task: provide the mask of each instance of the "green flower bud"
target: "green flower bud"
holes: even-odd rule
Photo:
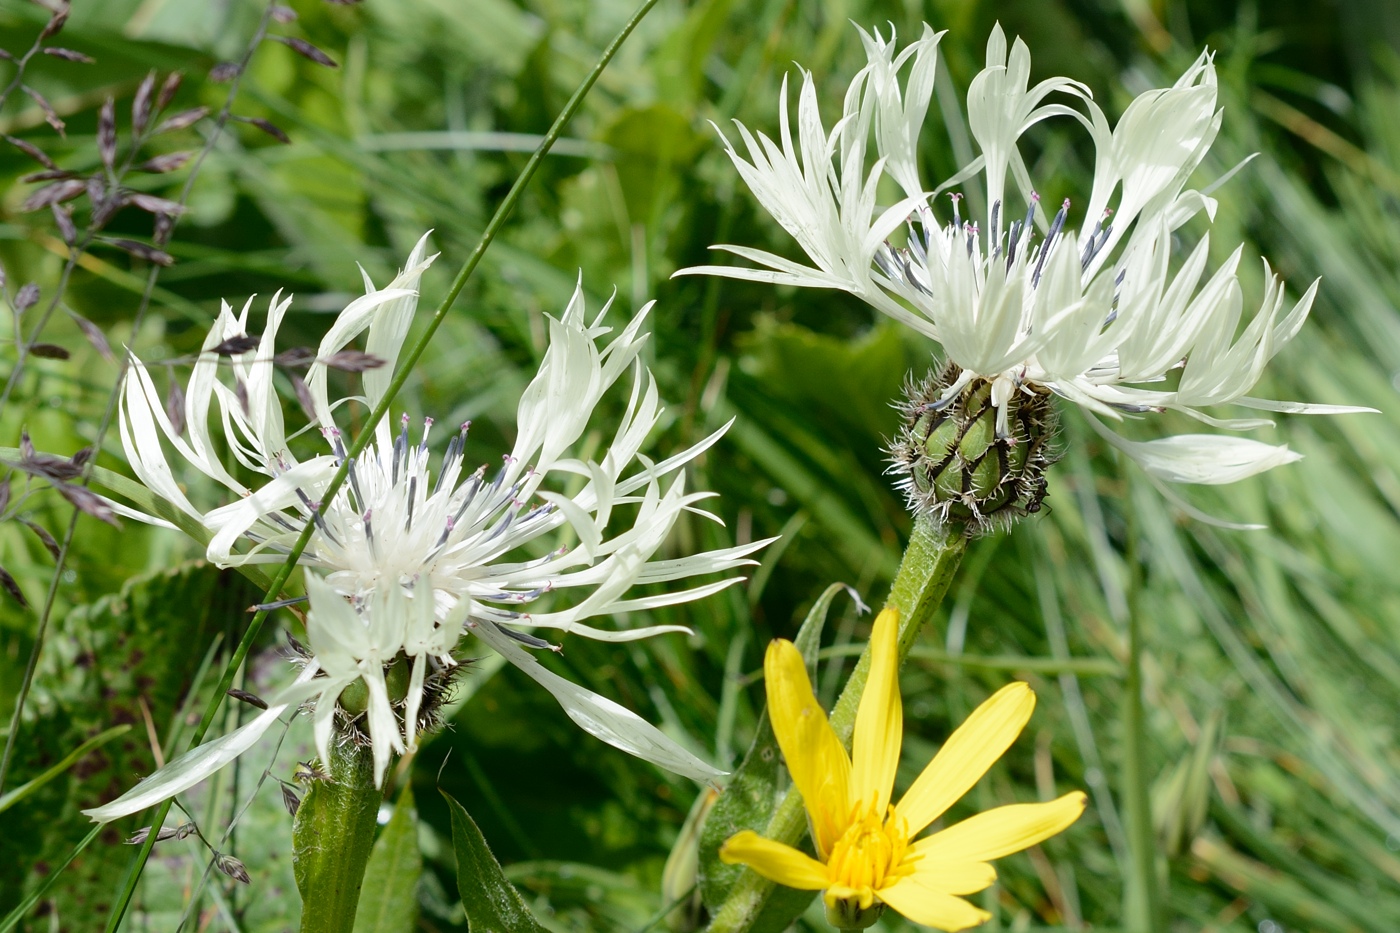
[[[1046,494],[1045,470],[1056,459],[1051,443],[1059,423],[1051,396],[1037,387],[1027,386],[1012,393],[1005,406],[1005,432],[998,432],[998,410],[992,402],[992,382],[974,378],[956,397],[944,400],[948,388],[956,383],[963,371],[950,362],[918,384],[911,384],[903,407],[907,422],[891,449],[893,472],[904,476],[898,485],[905,492],[911,512],[932,515],[943,523],[960,523],[976,534],[1004,526],[1027,514],[1038,511]]]
[[[441,710],[451,691],[453,681],[464,666],[430,664],[421,689],[416,728],[419,733],[435,730],[440,724]],[[336,702],[339,708],[337,718],[339,732],[344,738],[362,745],[369,745],[372,741],[363,718],[369,707],[369,690],[363,678],[357,678],[343,689]],[[390,707],[401,728],[407,712],[407,701],[414,662],[405,653],[399,653],[383,667],[384,685]]]
[[[397,708],[405,702],[411,677],[411,663],[405,655],[400,653],[385,672],[385,678],[387,691],[390,702]]]
[[[406,698],[411,676],[411,663],[405,655],[399,654],[385,669],[385,684],[389,700],[396,710],[400,710]],[[363,679],[357,679],[343,689],[338,701],[339,707],[352,717],[358,716],[367,711],[369,697],[367,687]]]
[[[368,689],[363,679],[356,679],[346,686],[340,695],[338,702],[342,710],[352,717],[362,715],[367,711],[369,698]]]

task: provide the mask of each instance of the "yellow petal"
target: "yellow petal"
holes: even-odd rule
[[[789,771],[808,812],[818,854],[824,859],[844,831],[850,815],[849,784],[851,765],[844,748],[832,729],[813,692],[802,656],[791,642],[776,639],[769,646],[765,659],[765,674],[769,716]]]
[[[889,804],[899,760],[902,740],[902,706],[898,681],[898,611],[886,608],[876,619],[871,637],[871,667],[854,726],[850,790],[853,801],[863,805],[873,801],[875,813],[883,817]]]
[[[974,861],[948,861],[922,858],[915,863],[913,873],[900,882],[909,881],[933,892],[954,895],[970,895],[984,890],[995,882],[997,875],[994,867],[986,862]]]
[[[1048,803],[1007,805],[978,814],[949,828],[917,842],[911,848],[912,852],[934,861],[968,860],[973,861],[987,861],[1026,849],[1063,830],[1077,820],[1085,808],[1086,800],[1085,793],[1074,791]]]
[[[930,890],[906,878],[889,888],[878,891],[879,898],[910,921],[952,933],[982,924],[991,918],[990,914],[955,896]]]
[[[722,846],[718,855],[725,864],[744,864],[765,878],[786,886],[803,890],[820,890],[828,885],[826,866],[798,850],[758,835],[749,829],[732,836]]]
[[[1000,757],[1020,733],[1034,709],[1035,698],[1027,683],[1015,682],[1004,687],[978,707],[952,735],[902,798],[897,808],[899,816],[907,820],[910,834],[916,834],[933,822],[968,791]]]

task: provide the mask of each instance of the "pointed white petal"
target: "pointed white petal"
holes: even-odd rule
[[[470,630],[515,666],[550,691],[575,723],[594,736],[621,750],[673,772],[701,782],[711,782],[725,774],[701,760],[637,715],[611,700],[578,686],[546,669],[517,642],[486,621],[477,621]]]
[[[1248,439],[1223,435],[1189,434],[1172,436],[1145,442],[1130,441],[1104,429],[1103,433],[1117,447],[1122,450],[1152,476],[1166,482],[1177,483],[1218,485],[1232,483],[1300,459],[1302,455],[1282,445],[1276,446]]]
[[[129,791],[106,805],[82,811],[95,822],[105,823],[140,811],[185,791],[209,777],[253,746],[287,708],[320,690],[318,684],[309,683],[316,670],[314,663],[308,666],[293,684],[277,696],[266,711],[233,732],[190,750],[143,780]]]

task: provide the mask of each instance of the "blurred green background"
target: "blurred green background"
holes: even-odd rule
[[[1034,80],[1061,73],[1086,82],[1112,117],[1140,90],[1171,83],[1204,46],[1215,50],[1226,122],[1199,183],[1260,152],[1222,191],[1211,247],[1220,259],[1242,240],[1288,278],[1294,293],[1324,276],[1313,320],[1270,370],[1271,397],[1372,405],[1383,414],[1329,419],[1288,418],[1257,436],[1300,449],[1305,460],[1236,486],[1188,492],[1195,506],[1269,531],[1226,532],[1186,518],[1143,483],[1126,483],[1113,455],[1071,414],[1046,513],[977,543],[904,676],[907,780],[974,705],[1013,676],[1030,680],[1041,699],[1028,733],[969,797],[964,810],[1086,787],[1093,805],[1065,836],[999,863],[1000,883],[982,900],[1003,930],[1115,928],[1126,860],[1117,796],[1127,528],[1140,531],[1148,638],[1149,764],[1173,930],[1357,933],[1400,929],[1400,587],[1400,413],[1400,6],[1386,0],[1252,3],[1165,0],[661,1],[607,70],[445,324],[399,403],[412,414],[477,423],[472,450],[485,463],[507,447],[517,398],[544,350],[544,315],[561,311],[580,271],[593,308],[616,290],[615,320],[656,297],[648,356],[669,410],[652,452],[675,450],[736,416],[728,436],[691,472],[694,487],[716,490],[724,527],[691,520],[668,545],[675,553],[781,533],[747,583],[701,603],[653,614],[696,631],[627,646],[568,640],[556,669],[640,712],[725,768],[743,756],[763,697],[754,673],[768,639],[791,634],[826,584],[844,580],[878,605],[911,525],[883,470],[902,380],[927,368],[932,348],[842,295],[669,275],[713,258],[716,241],[795,251],[739,183],[708,121],[775,133],[779,82],[799,64],[815,73],[829,123],[864,56],[851,21],[913,37],[921,21],[949,31],[925,144],[924,179],[947,177],[970,155],[958,106],[995,20],[1031,45]],[[298,18],[271,30],[310,41],[339,64],[327,69],[272,41],[257,48],[232,111],[276,124],[292,141],[232,123],[200,167],[144,326],[131,329],[148,266],[115,248],[94,248],[68,283],[62,305],[97,323],[111,345],[161,360],[196,351],[220,301],[294,290],[284,344],[312,345],[360,285],[357,261],[382,285],[426,228],[443,256],[424,281],[424,305],[436,302],[535,143],[632,8],[627,0],[371,0],[351,6],[292,0]],[[485,661],[469,671],[452,721],[396,779],[415,786],[424,872],[400,929],[464,930],[440,785],[466,804],[531,905],[558,931],[640,931],[690,885],[662,875],[698,789],[588,738],[527,678]],[[175,534],[81,520],[6,787],[31,779],[100,729],[126,722],[134,728],[0,816],[0,913],[43,880],[87,829],[77,809],[108,798],[151,769],[153,744],[177,745],[258,596],[238,578],[192,563],[203,550]],[[244,0],[79,0],[57,43],[94,57],[93,65],[40,56],[27,75],[68,125],[61,139],[29,96],[12,94],[0,124],[74,171],[97,167],[97,108],[113,95],[125,141],[132,93],[150,68],[187,75],[171,109],[222,105],[231,85],[208,77],[213,65],[242,56],[264,7]],[[290,870],[290,826],[274,780],[259,781],[271,748],[186,802],[212,840],[251,799],[225,847],[249,866],[251,887],[204,874],[206,856],[194,840],[161,843],[143,882],[127,928],[274,931],[293,927],[300,907]],[[0,421],[0,444],[13,446],[26,426],[41,449],[68,455],[93,439],[118,371],[62,312],[44,334],[73,358],[30,360]],[[0,148],[0,254],[11,290],[32,280],[50,297],[66,255],[48,211],[22,212],[35,162],[13,147]],[[27,921],[35,931],[99,929],[130,856],[125,822],[103,833]],[[1087,197],[1093,155],[1075,123],[1037,126],[1024,153],[1046,195]],[[0,527],[0,560],[33,604],[42,605],[54,564],[37,536],[14,520]],[[37,624],[9,598],[0,603],[0,710],[7,724]],[[827,630],[833,653],[818,687],[830,698],[870,622],[839,600]],[[0,1],[0,47],[21,54],[49,16],[37,3]],[[270,626],[246,683],[265,686],[283,678],[280,626]],[[25,517],[61,537],[69,507],[46,491],[25,500]],[[146,154],[199,148],[207,122],[153,139]],[[299,723],[271,766],[282,779],[310,752]],[[128,207],[109,224],[113,236],[149,237],[151,217]],[[139,178],[141,190],[175,198],[189,171]],[[584,445],[603,442],[627,397],[616,392]],[[1262,269],[1248,258],[1241,272],[1257,307]],[[121,445],[110,431],[101,462],[122,470]],[[191,478],[194,501],[222,501]],[[9,337],[0,356],[7,377],[16,351]]]

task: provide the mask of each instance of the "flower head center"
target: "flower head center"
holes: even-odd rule
[[[906,822],[896,816],[892,807],[883,821],[873,807],[866,806],[862,815],[852,821],[833,847],[828,863],[832,888],[846,888],[857,893],[866,907],[873,893],[892,884],[910,870],[904,864],[909,838]]]

